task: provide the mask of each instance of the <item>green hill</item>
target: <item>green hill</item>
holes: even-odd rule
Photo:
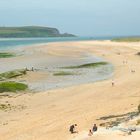
[[[28,37],[26,38],[31,37],[74,37],[74,35],[66,33],[62,34],[60,33],[58,29],[54,28],[47,27],[35,26],[25,26],[21,27],[0,27],[0,38],[24,38]]]

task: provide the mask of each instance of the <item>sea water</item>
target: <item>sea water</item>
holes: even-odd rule
[[[93,69],[82,69],[72,70],[69,72],[75,72],[79,74],[66,76],[57,77],[53,76],[53,72],[54,73],[57,71],[63,71],[57,65],[57,61],[56,64],[52,67],[55,67],[49,69],[51,72],[50,76],[48,76],[48,78],[34,82],[27,82],[31,90],[39,91],[48,90],[52,89],[65,87],[75,85],[88,83],[95,82],[100,80],[104,80],[112,76],[113,72],[113,67],[111,64],[97,68]],[[74,41],[78,41],[97,40],[101,40],[110,39],[101,37],[103,38],[81,37],[64,37],[62,38],[32,38],[4,39],[0,39],[0,51],[14,50],[15,48],[26,47],[30,45],[43,44],[45,44],[51,42],[55,42]],[[25,62],[27,63],[22,62],[20,66],[20,64],[12,63],[12,65],[6,64],[2,59],[0,67],[0,71],[3,72],[16,69],[21,69],[24,67],[30,67],[30,61]],[[83,58],[85,59],[74,60],[69,63],[70,66],[70,64],[72,65],[76,63],[78,60],[77,65],[83,64],[96,62],[101,61],[105,61],[100,58],[94,56],[90,54],[88,54],[88,55]],[[39,62],[39,66],[37,61],[34,62],[36,62],[34,68],[39,69],[41,69],[41,71],[45,71],[47,72],[45,68],[49,66],[49,62],[46,61],[41,68],[40,63],[42,64],[42,62]],[[69,62],[64,62],[62,63],[61,60],[58,64],[67,64]]]
[[[57,42],[72,41],[82,41],[86,40],[84,41],[89,40],[104,40],[111,39],[114,37],[52,37],[48,38],[0,38],[0,49],[1,51],[4,50],[2,51],[6,50],[10,50],[21,47],[25,47],[30,45],[41,44],[52,42]]]

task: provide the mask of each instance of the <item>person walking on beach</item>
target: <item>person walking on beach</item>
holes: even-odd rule
[[[112,80],[112,87],[115,85],[114,80]]]
[[[72,126],[71,124],[69,131],[72,133],[70,134],[77,133],[79,132],[75,130],[77,129],[76,128],[77,124],[73,124]]]
[[[34,67],[33,68],[32,66],[31,71],[34,71]]]
[[[96,124],[94,124],[93,129],[92,128],[93,132],[94,132],[98,131],[96,130],[98,129]]]

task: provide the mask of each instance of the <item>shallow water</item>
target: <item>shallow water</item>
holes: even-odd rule
[[[58,76],[53,76],[53,74],[49,76],[49,77],[44,80],[32,83],[29,83],[31,89],[34,90],[39,91],[43,91],[53,89],[67,87],[75,85],[83,84],[87,83],[91,83],[110,78],[112,75],[113,67],[110,63],[110,65],[103,66],[96,68],[86,68],[74,70],[65,70],[65,71],[77,73],[74,75]],[[56,69],[55,72],[57,72]],[[53,70],[52,71],[53,73]]]
[[[0,38],[0,50],[6,50],[18,48],[22,46],[22,47],[24,46],[25,47],[29,45],[40,44],[42,44],[52,42],[57,42],[72,41],[77,41],[92,40],[105,40],[115,38],[113,37],[52,37],[48,38]]]
[[[0,50],[9,50],[21,47],[25,46],[23,47],[25,47],[29,45],[40,44],[42,44],[50,42],[54,42],[67,41],[86,40],[91,40],[91,38],[85,37],[64,37],[66,38],[62,37],[61,38],[59,37],[55,38],[27,38],[11,39],[6,38],[8,39],[0,39]]]
[[[47,69],[43,69],[43,67],[39,70],[44,72],[46,72],[45,71],[49,73],[48,77],[45,79],[31,83],[27,83],[29,84],[31,89],[34,90],[34,89],[37,91],[42,91],[59,88],[68,87],[70,86],[94,82],[107,79],[111,77],[113,73],[113,68],[112,64],[108,64],[103,66],[101,66],[94,68],[86,68],[68,69],[64,69],[61,67],[70,66],[75,66],[90,63],[100,62],[105,60],[102,59],[94,56],[89,55],[88,57],[85,57],[81,59],[67,58],[63,59],[65,58],[54,59],[57,60],[52,62],[54,63],[50,63],[50,65],[47,64]],[[73,75],[54,76],[54,75],[52,74],[63,71],[73,73]]]
[[[105,61],[104,59],[94,56],[89,53],[85,52],[81,52],[80,56],[78,57],[67,56],[63,57],[59,56],[52,56],[47,54],[43,55],[42,56],[42,52],[36,52],[39,53],[39,57],[36,57],[36,55],[34,55],[34,50],[30,52],[31,51],[25,49],[23,56],[17,58],[1,59],[0,60],[0,72],[11,71],[11,70],[27,68],[30,69],[33,67],[38,71],[43,73],[47,73],[48,74],[46,78],[38,79],[35,80],[31,82],[31,81],[26,80],[22,79],[22,80],[15,79],[19,82],[23,82],[28,84],[31,90],[38,91],[43,91],[57,88],[61,88],[80,84],[90,83],[98,81],[107,79],[111,77],[113,73],[113,66],[110,64],[102,66],[95,68],[88,68],[68,69],[62,69],[61,67],[69,66],[73,66],[90,63]],[[35,44],[49,42],[64,41],[85,40],[92,39],[90,38],[49,38],[51,39],[45,38],[42,38],[38,39],[0,39],[0,48],[4,50],[14,49],[19,46],[19,49],[22,45],[22,48],[27,47],[30,44]],[[59,72],[64,71],[74,73],[74,75],[56,76],[54,76],[54,73]],[[69,48],[71,47],[67,47],[65,48]],[[73,46],[72,49],[74,49]],[[20,50],[23,51],[22,49]],[[68,51],[70,50],[65,50]]]

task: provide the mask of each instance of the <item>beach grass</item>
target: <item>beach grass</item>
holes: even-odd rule
[[[140,37],[129,37],[125,38],[115,38],[110,41],[121,42],[139,42],[140,41]]]
[[[21,70],[16,70],[10,71],[3,73],[0,74],[0,81],[2,81],[8,79],[15,78],[19,76],[25,75],[26,74],[26,70],[24,69],[19,69]]]
[[[89,63],[81,65],[75,66],[73,66],[61,67],[67,69],[71,69],[84,68],[94,68],[100,66],[107,65],[109,63],[105,62],[97,62],[93,63]]]
[[[59,71],[61,72],[57,72],[52,75],[56,76],[62,76],[75,75],[75,73],[71,72]]]
[[[7,92],[11,92],[24,91],[29,88],[28,87],[26,84],[15,82],[3,82],[1,83],[0,84],[0,93]]]
[[[15,54],[7,52],[0,52],[0,58],[6,58],[15,57]]]

